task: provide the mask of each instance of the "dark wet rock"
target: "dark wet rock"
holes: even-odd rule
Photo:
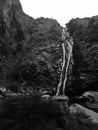
[[[52,100],[57,101],[68,101],[69,100],[68,96],[64,95],[55,95],[57,96],[53,96],[52,99]]]
[[[47,94],[43,95],[41,97],[42,100],[50,100],[51,96]]]
[[[81,105],[74,103],[76,104],[71,105],[69,109],[71,114],[76,114],[78,117],[81,113],[83,116],[81,116],[81,120],[84,120],[84,123],[91,123],[89,122],[98,124],[98,113],[95,112],[91,110],[86,108],[87,107],[84,107]]]
[[[77,97],[77,99],[78,101],[83,102],[95,102],[95,98],[94,94],[91,93],[93,92],[88,91],[90,92],[85,92],[81,95],[83,96]]]
[[[82,18],[80,19],[78,18],[70,20],[70,21],[67,25],[69,31],[71,36],[72,36],[74,41],[73,54],[74,63],[73,72],[73,86],[71,88],[74,93],[80,95],[86,91],[91,91],[98,90],[98,56],[98,16],[93,16],[95,17],[87,18]]]
[[[89,91],[84,93],[83,95],[86,97],[88,97],[86,100],[84,100],[84,104],[86,107],[90,109],[93,110],[98,113],[98,92],[95,92],[95,91]],[[89,98],[88,96],[90,96]],[[87,96],[86,96],[87,95]],[[85,98],[84,99],[85,99]]]

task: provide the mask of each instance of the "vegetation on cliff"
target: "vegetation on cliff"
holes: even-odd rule
[[[2,4],[2,6],[0,6],[0,81],[1,86],[5,86],[7,88],[17,92],[18,91],[24,86],[38,87],[54,88],[58,83],[62,57],[62,51],[60,43],[60,40],[62,28],[56,20],[41,17],[43,18],[34,19],[24,13],[20,4],[19,0],[6,0],[4,1],[0,0],[0,5]]]
[[[84,18],[78,19],[80,18],[70,20],[70,21],[67,25],[69,31],[71,36],[73,37],[74,43],[73,52],[74,66],[73,70],[74,74],[74,80],[73,78],[74,86],[74,90],[76,90],[79,94],[79,92],[82,93],[85,91],[92,90],[97,90],[98,80],[98,46],[98,16],[95,16],[91,18]]]
[[[60,42],[62,33],[62,28],[56,20],[42,17],[37,19],[32,18],[23,12],[23,10],[19,0],[0,0],[0,85],[5,87],[15,92],[20,91],[27,89],[27,91],[31,91],[32,88],[36,88],[39,92],[41,88],[54,89],[58,86],[61,71],[62,61],[62,47]],[[68,76],[67,91],[68,94],[76,93],[74,94],[81,94],[88,90],[97,90],[98,78],[97,80],[98,74],[98,65],[97,67],[98,61],[98,50],[97,52],[98,47],[97,42],[98,44],[98,16],[95,16],[91,18],[87,18],[79,19],[80,18],[70,20],[66,25],[70,34],[73,38],[74,42],[73,51],[73,59],[74,63],[73,68],[73,75],[69,74]],[[73,79],[73,82],[69,83],[70,79]],[[30,86],[30,90],[28,89]]]

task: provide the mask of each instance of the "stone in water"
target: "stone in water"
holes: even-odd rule
[[[52,99],[52,100],[61,101],[68,101],[68,97],[64,95],[55,95],[57,96],[53,96]]]

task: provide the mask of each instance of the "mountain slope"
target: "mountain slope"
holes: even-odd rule
[[[19,0],[0,0],[0,51],[0,73],[0,84],[7,87],[9,90],[9,88],[14,91],[16,91],[20,90],[21,86],[21,85],[26,84],[25,86],[31,85],[31,86],[40,88],[41,87],[53,88],[54,87],[58,84],[59,76],[61,66],[62,56],[62,49],[60,43],[62,28],[56,20],[45,18],[34,19],[29,16],[23,12],[22,7]]]
[[[79,19],[80,18],[70,20],[70,21],[67,25],[68,28],[70,33],[74,40],[74,45],[75,43],[73,50],[74,66],[73,70],[74,74],[74,83],[73,88],[74,86],[74,91],[76,90],[79,94],[79,92],[82,93],[85,91],[90,90],[98,90],[98,86],[97,88],[98,82],[98,16],[95,16],[91,18],[87,18]]]

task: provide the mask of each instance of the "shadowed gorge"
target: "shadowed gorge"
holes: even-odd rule
[[[60,25],[57,20],[43,17],[35,19],[24,13],[21,4],[19,0],[0,0],[0,130],[62,130],[97,130],[98,128],[98,66],[98,26],[98,15],[91,18],[85,18],[81,19],[77,18],[71,20],[67,23],[65,28]]]

